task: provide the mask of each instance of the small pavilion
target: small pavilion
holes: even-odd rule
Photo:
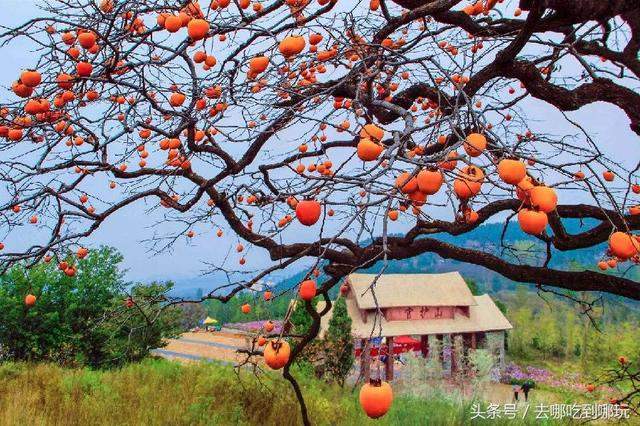
[[[435,356],[430,349],[429,338],[438,340],[439,360],[444,363],[445,341],[449,343],[450,371],[454,372],[458,368],[452,343],[457,338],[462,345],[462,352],[486,346],[486,338],[489,333],[496,333],[498,343],[497,354],[501,366],[504,366],[504,332],[513,327],[488,295],[474,296],[458,271],[438,274],[383,274],[377,278],[373,294],[370,287],[378,275],[370,274],[351,274],[345,279],[348,290],[345,296],[348,313],[352,320],[352,334],[356,342],[356,356],[360,357],[361,375],[365,380],[369,380],[371,357],[380,354],[396,354],[411,350],[420,351],[423,357]],[[386,380],[393,380],[393,356],[386,356],[385,375]],[[332,311],[322,318],[320,336],[326,331]],[[376,318],[377,309],[380,315]]]

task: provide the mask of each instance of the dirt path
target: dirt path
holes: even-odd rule
[[[224,331],[208,332],[188,332],[181,335],[180,340],[184,339],[195,340],[203,342],[215,342],[237,347],[245,347],[249,344],[249,340],[248,336],[233,332],[229,332],[222,330]]]
[[[247,337],[238,333],[223,331],[218,332],[195,332],[184,333],[180,338],[168,340],[167,346],[153,351],[156,355],[185,362],[193,362],[205,360],[219,361],[227,363],[235,363],[241,360],[243,355],[235,353],[238,348],[248,348],[249,341]]]

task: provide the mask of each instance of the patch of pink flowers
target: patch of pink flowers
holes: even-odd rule
[[[501,382],[510,383],[513,379],[520,380],[532,380],[538,384],[544,384],[553,387],[571,389],[575,391],[582,392],[586,391],[586,385],[582,376],[578,373],[570,373],[566,372],[561,375],[557,375],[545,369],[532,366],[527,366],[523,367],[512,363],[507,366],[502,375]]]

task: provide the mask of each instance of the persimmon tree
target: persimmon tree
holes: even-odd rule
[[[488,268],[512,280],[555,291],[602,292],[639,300],[640,284],[622,272],[638,262],[640,215],[637,158],[614,158],[617,149],[603,150],[603,142],[567,113],[588,106],[613,108],[628,119],[635,144],[640,133],[640,97],[636,89],[640,72],[640,7],[636,0],[433,0],[284,0],[207,0],[197,1],[133,0],[42,0],[43,14],[0,35],[7,49],[15,38],[26,39],[36,52],[2,97],[0,132],[3,233],[29,232],[37,226],[41,239],[22,251],[3,246],[1,264],[49,262],[69,247],[86,256],[85,241],[98,227],[128,206],[146,204],[149,211],[163,211],[157,227],[163,234],[149,242],[159,252],[190,238],[214,238],[230,232],[238,241],[236,251],[212,268],[241,276],[202,297],[226,301],[276,271],[299,263],[309,267],[309,278],[322,267],[323,278],[304,290],[322,296],[327,303],[321,313],[304,303],[314,321],[283,369],[300,399],[305,423],[309,422],[301,392],[288,369],[291,361],[318,332],[320,319],[331,307],[328,291],[354,270],[427,253]],[[542,247],[542,261],[443,242],[438,235],[463,235],[490,220],[516,223]],[[605,245],[598,270],[569,271],[548,267],[554,253]],[[526,102],[535,102],[565,121],[566,134],[548,133],[544,122],[531,121]],[[247,250],[265,250],[273,263],[262,271],[252,271]],[[570,219],[589,219],[579,233],[571,234],[564,224]],[[63,272],[73,277],[76,267],[67,263]]]

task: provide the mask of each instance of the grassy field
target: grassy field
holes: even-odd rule
[[[276,374],[260,374],[258,378],[247,370],[237,375],[232,368],[211,363],[203,364],[181,364],[165,360],[149,360],[111,371],[93,371],[86,369],[66,369],[46,364],[0,364],[0,425],[88,425],[288,425],[301,424],[298,406],[288,383]],[[381,420],[373,421],[366,418],[359,408],[357,393],[327,385],[317,380],[303,379],[301,382],[313,422],[319,425],[426,425],[484,424],[470,421],[470,403],[455,402],[445,396],[422,399],[406,396],[397,396],[389,413]],[[553,423],[536,422],[533,418],[527,421],[492,420],[485,424],[536,425]]]

